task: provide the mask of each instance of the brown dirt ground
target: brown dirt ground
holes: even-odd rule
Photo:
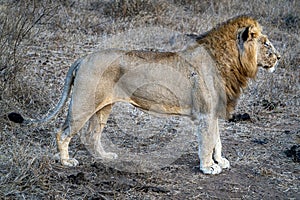
[[[0,197],[4,199],[300,199],[300,164],[284,153],[294,145],[300,145],[300,118],[299,83],[300,73],[299,30],[300,25],[299,9],[299,1],[292,0],[288,1],[240,1],[236,0],[206,1],[199,3],[195,1],[163,1],[159,3],[152,1],[135,1],[131,3],[119,1],[67,1],[50,4],[56,8],[50,17],[34,26],[30,37],[26,38],[18,45],[17,62],[6,67],[1,67],[0,126]],[[251,12],[261,23],[272,42],[282,54],[282,60],[275,73],[269,74],[261,70],[256,81],[252,81],[242,97],[236,111],[236,113],[249,113],[251,120],[233,122],[221,121],[221,136],[223,144],[223,153],[231,161],[231,168],[214,177],[201,174],[198,167],[197,147],[195,138],[191,138],[189,146],[181,156],[169,165],[151,172],[125,172],[104,164],[93,157],[81,142],[79,136],[73,139],[70,149],[72,154],[81,164],[73,169],[61,166],[56,157],[55,131],[63,122],[67,108],[54,120],[46,124],[31,126],[14,124],[8,121],[7,114],[16,111],[30,117],[39,118],[55,105],[60,96],[65,74],[70,64],[83,55],[101,49],[113,47],[132,49],[151,48],[170,50],[182,48],[183,42],[180,38],[179,33],[203,32],[221,22],[234,16]],[[119,134],[126,129],[126,132],[142,131],[147,132],[152,131],[165,134],[183,129],[190,130],[189,125],[181,126],[182,118],[163,118],[149,115],[126,104],[120,104],[113,111],[105,130],[106,134]],[[115,120],[121,120],[123,127],[116,126]],[[0,9],[11,9],[2,4]]]

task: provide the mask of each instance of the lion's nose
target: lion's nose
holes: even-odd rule
[[[279,54],[276,55],[278,60],[282,59],[281,58],[281,55]]]
[[[281,58],[280,54],[279,56],[278,54],[277,59],[280,60]]]

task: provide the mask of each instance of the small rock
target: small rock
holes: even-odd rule
[[[86,181],[85,174],[82,172],[80,172],[76,174],[72,174],[67,177],[70,182],[74,184],[78,184],[77,185],[81,184]]]
[[[292,157],[293,161],[296,162],[300,162],[300,145],[293,145],[292,147],[284,152],[285,153],[287,157]]]
[[[264,99],[263,101],[262,99],[262,105],[264,108],[265,109],[269,110],[270,111],[276,109],[278,105],[278,103],[267,101],[269,100]]]
[[[247,121],[251,120],[250,115],[247,113],[243,113],[245,114],[235,114],[232,116],[233,117],[229,119],[229,122],[234,122],[243,121]]]
[[[258,144],[263,145],[268,143],[268,139],[264,138],[265,139],[256,139],[252,140],[252,142]]]
[[[18,113],[13,112],[8,114],[8,119],[13,122],[18,123],[22,123],[24,120],[24,118]]]

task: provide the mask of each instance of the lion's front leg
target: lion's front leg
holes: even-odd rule
[[[208,116],[204,116],[202,117],[198,117],[200,118],[195,121],[195,125],[197,126],[197,133],[199,144],[199,148],[198,150],[200,162],[200,170],[205,174],[217,174],[221,173],[222,169],[222,167],[216,163],[214,162],[213,155],[217,142],[218,135],[217,130],[217,126],[215,125],[219,122],[218,121],[216,117]]]
[[[215,145],[213,157],[214,159],[220,167],[224,169],[226,168],[230,168],[230,163],[226,158],[222,157],[222,147],[220,135],[218,126],[218,122],[216,125],[217,126],[216,135],[217,133],[217,138],[216,145]]]

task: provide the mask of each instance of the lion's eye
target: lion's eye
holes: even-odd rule
[[[268,42],[265,42],[263,43],[265,47],[269,47],[270,46]]]

